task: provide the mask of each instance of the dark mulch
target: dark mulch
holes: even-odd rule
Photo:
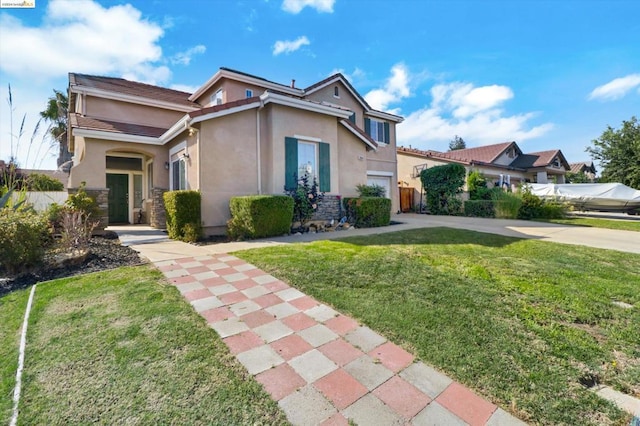
[[[121,245],[117,239],[95,236],[90,239],[90,249],[89,254],[82,264],[54,267],[46,261],[41,265],[27,272],[23,272],[15,276],[9,276],[4,270],[0,270],[0,296],[9,292],[27,287],[33,284],[44,281],[121,267],[137,265],[143,263],[137,252],[130,248]]]

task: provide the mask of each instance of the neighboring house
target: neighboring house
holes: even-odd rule
[[[593,162],[583,162],[571,163],[569,164],[571,173],[579,174],[580,173],[584,174],[590,182],[595,182],[596,175],[597,171]]]
[[[202,222],[207,234],[224,233],[229,215],[229,199],[234,196],[257,194],[283,194],[286,188],[294,188],[302,173],[317,177],[327,204],[339,205],[340,196],[355,196],[357,184],[375,183],[385,186],[394,212],[398,207],[395,127],[404,118],[372,109],[342,74],[336,74],[305,89],[275,83],[262,78],[226,68],[222,68],[193,94],[116,78],[69,74],[69,147],[74,156],[69,183],[69,188],[77,188],[83,181],[108,211],[108,222],[113,223],[133,223],[140,208],[145,212],[146,221],[156,227],[165,227],[162,194],[168,190],[186,189],[199,190],[202,196]]]
[[[397,147],[399,186],[407,186],[415,188],[417,193],[414,197],[415,203],[419,202],[419,194],[422,187],[419,176],[420,172],[426,168],[451,163],[457,163],[464,166],[468,175],[472,171],[477,171],[483,174],[491,186],[500,185],[506,185],[514,189],[522,182],[541,183],[554,182],[565,183],[565,174],[569,170],[569,166],[564,156],[560,150],[551,150],[525,154],[514,141],[490,145],[444,152]]]
[[[26,169],[17,167],[14,171],[19,176],[27,177],[31,174],[37,173],[45,175],[52,179],[60,181],[65,187],[68,179],[67,174],[60,170],[31,169]],[[0,160],[0,174],[8,172],[10,166],[4,160]]]

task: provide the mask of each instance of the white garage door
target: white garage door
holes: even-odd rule
[[[386,198],[390,198],[390,179],[389,177],[381,176],[368,176],[367,179],[367,185],[377,185],[385,188],[385,196]]]

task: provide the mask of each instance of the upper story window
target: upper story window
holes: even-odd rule
[[[561,166],[560,161],[558,158],[555,158],[552,163],[553,167],[558,168],[562,167]]]
[[[215,94],[211,96],[211,104],[215,106],[216,105],[221,105],[223,102],[223,93],[222,88],[215,93]]]
[[[506,152],[506,154],[508,158],[514,158],[515,154],[515,150],[513,148],[509,148]]]
[[[253,97],[253,91],[250,89],[246,89],[245,92],[245,96],[246,98],[250,98]]]
[[[365,118],[365,132],[370,135],[373,140],[379,143],[386,144],[390,144],[390,134],[389,123],[380,121],[373,119]]]
[[[336,86],[334,88],[334,97],[338,98],[340,97],[339,94],[339,88],[340,87]]]

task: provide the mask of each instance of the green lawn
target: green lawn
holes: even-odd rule
[[[158,271],[145,266],[86,275],[38,284],[29,326],[19,423],[32,425],[105,424],[191,424],[211,425],[288,424],[284,415],[261,387],[234,358],[217,335],[172,286],[166,284]],[[0,355],[2,359],[2,401],[0,423],[8,425],[17,356],[18,334],[28,294],[25,289],[0,298]]]
[[[527,422],[543,424],[629,424],[630,417],[583,387],[580,381],[591,377],[636,396],[640,394],[640,255],[443,228],[432,228],[372,236],[242,251],[237,255],[371,327],[416,354],[423,360],[463,383]],[[611,301],[619,301],[634,305],[632,309],[619,308]]]
[[[559,219],[539,220],[542,221],[560,224],[566,224],[578,226],[604,228],[609,229],[633,231],[640,232],[640,220],[619,220],[582,217],[568,217],[570,218]]]

